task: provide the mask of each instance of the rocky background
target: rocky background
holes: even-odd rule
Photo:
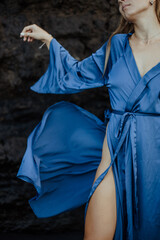
[[[32,43],[25,42],[19,37],[22,30],[25,26],[35,23],[53,35],[70,53],[74,57],[79,60],[83,59],[102,46],[109,36],[112,31],[117,27],[119,16],[117,0],[49,0],[45,1],[39,0],[9,0],[7,1],[1,0],[0,5],[0,112],[0,230],[1,234],[8,233],[34,234],[72,232],[80,232],[79,236],[73,238],[76,239],[82,239],[83,228],[84,206],[74,210],[46,219],[37,219],[33,213],[27,201],[37,193],[32,185],[20,180],[16,176],[17,172],[26,147],[27,137],[41,119],[45,110],[53,104],[62,100],[73,102],[98,116],[102,120],[104,120],[103,110],[109,106],[109,102],[108,93],[106,87],[86,90],[83,92],[75,94],[39,94],[34,92],[29,89],[42,75],[46,70],[49,63],[49,52],[46,46],[41,49],[37,48],[42,44],[39,40]],[[51,239],[67,239],[67,235],[63,236]],[[4,234],[2,239],[6,239]],[[9,239],[14,239],[14,235]]]

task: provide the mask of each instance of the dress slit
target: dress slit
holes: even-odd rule
[[[115,164],[117,157],[116,157],[113,162],[112,158],[113,160],[113,154],[111,151],[111,143],[109,139],[109,131],[107,128],[107,142],[109,150],[110,150],[110,154],[111,160],[110,164],[104,172],[100,174],[92,186],[90,193],[88,197],[88,199],[86,203],[84,217],[84,222],[85,222],[88,205],[91,198],[96,189],[102,181],[108,172],[111,166],[112,166],[113,173],[115,185],[116,191],[116,208],[117,220],[115,232],[113,240],[124,239],[123,236],[123,216],[122,205],[120,199],[120,190],[118,186],[118,181],[119,183],[117,171]]]

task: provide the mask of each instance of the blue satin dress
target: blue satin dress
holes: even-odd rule
[[[49,49],[50,57],[49,65],[46,71],[42,76],[30,89],[38,93],[62,94],[77,93],[86,89],[104,86],[108,87],[111,108],[104,111],[105,118],[104,122],[93,114],[75,104],[65,101],[55,103],[46,110],[41,120],[27,138],[27,147],[17,174],[18,178],[34,185],[38,194],[28,201],[35,215],[39,218],[51,217],[68,210],[74,209],[86,203],[85,215],[90,198],[112,165],[116,188],[117,216],[117,222],[114,240],[160,240],[160,234],[160,62],[152,68],[142,77],[141,76],[129,43],[129,38],[132,33],[113,35],[111,42],[111,50],[105,76],[102,79],[105,57],[105,52],[108,40],[95,52],[90,56],[81,61],[74,59],[69,53],[54,37],[51,41]],[[96,171],[101,160],[103,143],[107,124],[108,122],[107,141],[111,158],[110,166],[101,174],[93,184]]]

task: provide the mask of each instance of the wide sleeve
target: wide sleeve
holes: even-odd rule
[[[46,71],[35,84],[30,87],[30,89],[36,92],[41,93],[67,94],[80,92],[86,89],[94,88],[104,86],[107,78],[107,74],[109,71],[110,64],[108,64],[107,70],[105,75],[106,76],[102,77],[104,67],[106,47],[108,42],[108,40],[95,52],[88,57],[80,61],[71,56],[69,52],[54,38],[50,42],[49,50],[49,54],[50,58],[48,67]]]

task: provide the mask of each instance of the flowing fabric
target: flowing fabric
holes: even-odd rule
[[[91,88],[107,86],[109,93],[111,108],[104,111],[105,122],[101,121],[98,117],[73,103],[62,101],[54,104],[45,111],[42,119],[30,134],[27,140],[27,147],[18,172],[17,177],[34,185],[37,195],[28,201],[35,215],[39,218],[50,217],[75,208],[85,204],[85,218],[89,201],[95,190],[107,174],[110,167],[112,166],[116,188],[117,222],[114,240],[159,240],[160,232],[160,83],[160,63],[151,68],[142,78],[141,76],[129,43],[129,38],[132,33],[127,34],[117,34],[112,37],[110,54],[104,79],[102,77],[105,59],[105,53],[108,40],[93,54],[81,61],[74,59],[69,53],[54,37],[51,41],[49,49],[50,57],[49,65],[46,71],[42,76],[31,88],[34,92],[57,94],[76,93]],[[93,183],[98,166],[101,160],[103,143],[106,132],[107,122],[107,141],[111,159],[109,167]]]

